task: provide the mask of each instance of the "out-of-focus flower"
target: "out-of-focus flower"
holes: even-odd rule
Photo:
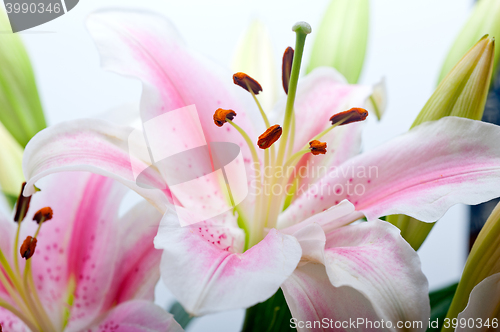
[[[331,0],[330,4],[325,13],[316,35],[308,68],[308,73],[317,67],[326,66],[335,68],[346,78],[349,83],[353,84],[358,81],[363,65],[367,46],[369,25],[369,0]]]
[[[35,195],[28,204],[25,199],[20,199],[18,207],[20,211],[17,224],[0,215],[0,324],[5,331],[27,332],[88,331],[183,331],[170,314],[153,304],[152,300],[155,285],[159,277],[160,252],[153,249],[153,240],[161,215],[152,206],[145,202],[138,204],[123,216],[118,218],[118,209],[126,192],[126,188],[112,180],[101,176],[84,173],[65,173],[51,176],[41,192]]]
[[[481,0],[476,2],[474,9],[469,19],[456,39],[455,42],[449,52],[441,70],[439,78],[439,82],[445,78],[445,77],[455,65],[474,44],[484,35],[489,35],[493,38],[500,38],[500,20],[498,19],[500,16],[500,2],[496,0]],[[494,56],[493,65],[493,73],[496,74],[500,57],[500,52],[497,51]]]
[[[500,202],[492,212],[475,241],[468,258],[460,281],[456,292],[447,314],[447,318],[452,319],[457,317],[462,318],[474,318],[475,323],[477,318],[481,318],[482,322],[478,327],[477,331],[484,331],[488,329],[484,324],[487,318],[492,324],[492,319],[496,318],[497,325],[495,329],[500,326],[500,314],[499,310],[500,306]],[[453,325],[448,328],[444,327],[443,331],[453,331]],[[466,328],[471,326],[461,326]]]
[[[486,35],[470,49],[441,82],[427,102],[413,123],[412,128],[425,122],[437,120],[447,116],[457,116],[476,120],[480,120],[483,114],[492,73],[494,50],[494,40]],[[404,215],[390,215],[387,220],[401,229],[402,235],[416,251],[420,247],[435,224],[424,223],[414,218]]]
[[[251,114],[259,114],[258,108],[247,101],[260,91],[259,85],[243,74],[237,74],[237,86],[231,84],[231,75],[185,47],[169,22],[157,15],[124,11],[105,11],[90,16],[89,28],[102,54],[104,67],[124,75],[138,77],[143,81],[142,118],[145,123],[195,105],[198,113],[186,112],[180,121],[161,126],[157,133],[163,155],[173,155],[204,136],[207,142],[233,142],[241,148],[245,173],[237,175],[251,180],[248,197],[233,210],[222,179],[217,176],[205,177],[208,163],[203,155],[191,155],[190,159],[178,164],[150,164],[143,155],[130,155],[127,147],[132,129],[97,120],[80,120],[57,125],[38,134],[27,147],[24,167],[29,184],[25,193],[30,194],[30,185],[50,173],[82,169],[106,175],[119,180],[145,197],[165,214],[155,242],[157,247],[163,249],[162,278],[189,313],[198,314],[251,306],[272,296],[282,284],[292,314],[309,319],[318,311],[325,317],[348,319],[355,312],[388,320],[427,320],[429,313],[426,281],[421,272],[418,257],[400,237],[395,227],[375,219],[388,214],[403,213],[428,221],[436,221],[452,205],[460,202],[474,204],[500,195],[500,147],[495,143],[500,137],[500,130],[497,126],[455,117],[424,124],[374,150],[358,156],[361,122],[345,124],[366,118],[366,111],[358,108],[339,113],[351,107],[363,105],[372,92],[371,87],[350,85],[332,68],[319,68],[297,83],[305,37],[310,27],[303,23],[296,25],[297,37],[287,96],[276,106],[285,114],[279,125],[267,125],[268,118],[253,124]],[[202,169],[199,185],[173,189],[161,185],[195,167]],[[187,219],[215,211],[229,211],[196,224],[182,227],[170,207]],[[312,156],[309,143],[316,139],[327,143],[329,153]],[[139,167],[143,174],[154,189],[145,189],[138,185],[133,173]],[[345,226],[365,215],[370,222],[358,225]],[[263,150],[255,146],[261,132],[268,133],[260,136]],[[350,310],[337,310],[339,303]]]
[[[35,79],[29,58],[18,34],[10,33],[4,33],[11,30],[6,14],[0,10],[0,50],[0,120],[6,128],[22,147],[39,131],[45,128],[46,124],[36,85]]]

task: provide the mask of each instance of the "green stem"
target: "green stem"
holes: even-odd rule
[[[293,29],[296,33],[296,39],[294,56],[290,78],[285,112],[285,116],[283,126],[283,133],[280,142],[277,160],[277,165],[281,165],[283,161],[286,150],[287,142],[289,133],[297,87],[303,53],[306,37],[311,31],[310,26],[306,23],[301,22],[294,25]]]

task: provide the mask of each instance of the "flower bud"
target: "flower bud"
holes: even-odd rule
[[[311,72],[315,67],[326,66],[333,67],[346,77],[347,81],[352,84],[358,81],[363,65],[367,46],[369,23],[369,0],[332,0],[324,15],[316,35],[307,72]]]
[[[417,117],[412,126],[412,128],[424,122],[436,120],[446,116],[456,116],[479,120],[482,118],[490,83],[492,72],[494,53],[494,38],[485,36],[471,48],[440,83]]]
[[[278,97],[278,84],[276,74],[276,68],[274,54],[271,39],[265,25],[261,22],[255,19],[250,25],[239,41],[233,57],[231,68],[235,72],[244,72],[253,77],[263,85],[265,91],[260,93],[260,100],[265,111],[271,111]]]
[[[500,20],[498,19],[500,16],[500,2],[496,0],[482,0],[477,2],[467,22],[458,36],[448,54],[442,68],[439,78],[439,83],[448,73],[453,67],[472,46],[483,36],[487,34],[494,38],[500,38]],[[493,73],[497,73],[499,58],[500,60],[500,52],[496,52],[494,58]]]
[[[450,320],[457,317],[460,312],[464,310],[467,305],[470,295],[475,286],[485,279],[495,274],[500,272],[500,202],[492,212],[489,217],[478,236],[472,248],[466,263],[463,273],[447,315]],[[452,329],[444,329],[441,331],[452,331]],[[500,305],[500,298],[498,298],[498,305]]]
[[[4,12],[0,12],[0,30],[3,31],[0,35],[0,73],[0,105],[2,105],[2,109],[0,113],[0,120],[5,127],[20,145],[24,147],[31,138],[39,131],[45,128],[46,124],[35,81],[34,75],[29,58],[18,34],[5,32],[11,29],[7,17]]]
[[[0,142],[2,142],[2,146],[0,149],[0,186],[4,195],[5,195],[12,207],[17,199],[19,187],[24,181],[24,176],[22,170],[22,158],[23,150],[16,140],[10,134],[0,122]]]
[[[470,49],[441,82],[427,102],[413,123],[412,128],[424,122],[436,120],[446,116],[458,116],[476,120],[480,120],[483,114],[489,87],[492,71],[494,51],[494,40],[486,35]],[[435,224],[425,223],[405,215],[393,215],[387,217],[387,221],[400,228],[402,237],[416,250],[420,247]]]

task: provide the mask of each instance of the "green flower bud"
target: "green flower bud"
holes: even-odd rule
[[[5,13],[0,11],[0,54],[0,120],[5,127],[20,145],[24,147],[31,138],[39,131],[45,128],[46,124],[33,73],[30,61],[19,35],[10,32],[11,28],[9,22]]]
[[[460,281],[458,285],[457,290],[450,306],[447,316],[450,320],[457,317],[460,312],[464,310],[467,305],[470,294],[474,287],[486,278],[492,275],[500,272],[500,202],[492,212],[477,238],[472,248],[468,258]],[[445,328],[441,331],[454,331],[451,327],[447,329]]]
[[[0,142],[2,142],[2,148],[0,148],[0,186],[4,194],[12,205],[14,204],[19,193],[19,189],[24,181],[24,177],[22,169],[22,158],[23,150],[17,142],[9,133],[0,122]]]
[[[310,62],[307,71],[310,72],[316,67],[325,66],[333,67],[346,77],[347,81],[352,84],[358,81],[363,65],[367,46],[369,23],[369,0],[332,0],[327,9],[317,32],[312,50]]]
[[[485,36],[470,49],[441,82],[418,115],[412,126],[412,128],[424,122],[436,120],[446,116],[457,116],[471,119],[480,120],[483,114],[492,73],[494,50],[494,39],[487,36]],[[416,251],[421,246],[431,230],[434,224],[425,223],[405,215],[393,215],[387,217],[387,221],[400,228],[401,234]]]
[[[439,83],[459,60],[474,44],[482,36],[487,34],[494,38],[500,38],[500,2],[496,0],[479,0],[476,4],[472,13],[468,21],[456,39],[445,60],[439,78]],[[497,72],[500,55],[500,52],[496,52],[494,58],[493,73]]]
[[[279,85],[277,79],[278,72],[276,68],[272,44],[269,34],[264,24],[257,20],[251,23],[248,29],[240,39],[234,55],[231,67],[234,72],[242,72],[247,74],[258,81],[262,86],[264,90],[258,95],[264,109],[268,112],[272,110],[278,97],[278,89]]]

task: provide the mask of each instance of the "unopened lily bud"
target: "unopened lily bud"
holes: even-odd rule
[[[327,145],[327,143],[326,142],[322,142],[317,140],[312,140],[314,141],[309,142],[311,152],[313,155],[326,154],[327,150],[326,151]]]
[[[0,187],[11,205],[14,206],[18,195],[19,185],[24,182],[24,176],[22,170],[22,159],[23,149],[19,144],[5,128],[0,122],[0,141],[2,145],[0,149]]]
[[[469,300],[469,297],[474,287],[487,278],[500,272],[500,202],[495,208],[489,217],[478,236],[472,248],[464,268],[463,273],[447,315],[450,320],[457,317],[459,313],[465,309]],[[496,308],[500,307],[500,297],[495,297],[497,302]],[[454,331],[450,326],[449,330],[444,327],[442,331]],[[484,317],[484,320],[493,318],[498,316],[492,317]]]
[[[0,40],[0,78],[0,104],[2,107],[0,114],[0,120],[5,127],[20,145],[24,147],[35,134],[46,127],[46,123],[38,93],[33,72],[30,61],[19,35],[14,33],[0,33]],[[8,31],[12,29],[5,13],[1,10],[0,15],[0,31]]]
[[[37,222],[38,225],[42,220],[45,221],[52,219],[53,215],[53,210],[49,207],[44,207],[35,213],[33,220]]]
[[[269,32],[263,22],[254,19],[239,40],[233,58],[231,69],[235,72],[242,72],[246,73],[257,80],[262,86],[266,88],[264,92],[259,93],[259,100],[262,105],[264,110],[272,110],[278,98],[278,84],[276,74],[275,53],[274,55],[273,44]]]
[[[473,46],[453,68],[441,82],[427,102],[417,117],[412,126],[413,127],[427,121],[431,121],[440,119],[446,116],[455,116],[478,120],[482,118],[483,113],[492,73],[494,53],[494,39],[487,36],[485,36]]]
[[[37,241],[37,239],[30,236],[26,236],[28,237],[26,238],[21,246],[20,251],[21,257],[26,259],[26,260],[32,257],[35,252]]]
[[[412,128],[424,122],[438,120],[446,116],[457,116],[476,120],[480,120],[483,114],[491,78],[494,52],[494,40],[486,35],[470,49],[441,82],[427,102],[413,123]],[[425,223],[411,217],[403,215],[390,215],[386,220],[400,228],[402,237],[416,250],[421,246],[431,230],[434,224]]]
[[[440,73],[439,82],[448,74],[453,67],[480,38],[487,34],[493,38],[500,38],[500,2],[497,0],[482,0],[476,2],[475,6],[467,22],[460,33],[455,40],[455,41],[447,56]],[[497,72],[499,60],[500,60],[500,52],[496,52],[494,56],[493,73]]]
[[[221,127],[227,122],[226,119],[233,120],[234,118],[237,114],[232,110],[227,110],[219,108],[220,109],[217,109],[213,116],[214,122],[218,127]]]
[[[248,91],[251,92],[256,95],[263,90],[260,84],[254,79],[248,75],[244,73],[240,72],[233,74],[233,78],[234,84],[238,85]]]
[[[367,47],[369,24],[369,0],[331,0],[330,4],[325,13],[316,34],[315,39],[307,72],[311,72],[315,68],[324,66],[333,67],[346,77],[347,81],[352,84],[358,81],[363,65]]]
[[[280,125],[274,125],[267,129],[263,134],[259,136],[257,145],[262,149],[266,149],[268,148],[280,138],[282,134],[282,129]]]

